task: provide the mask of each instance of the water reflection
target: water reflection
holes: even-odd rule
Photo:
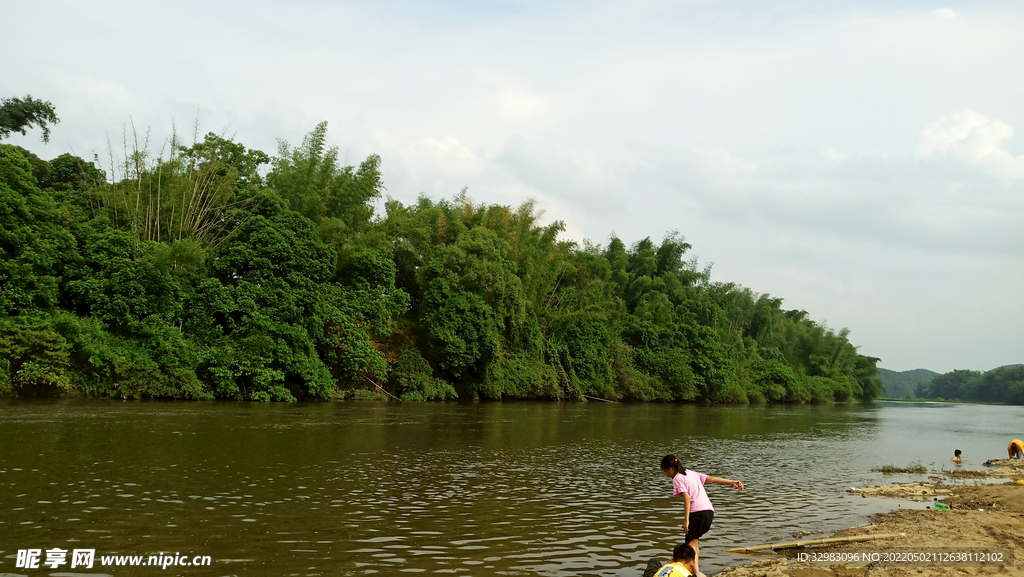
[[[868,513],[895,508],[895,502],[846,497],[844,488],[876,479],[870,467],[933,458],[945,449],[939,420],[914,406],[894,404],[846,407],[714,407],[666,405],[548,404],[402,404],[346,403],[302,405],[0,400],[0,573],[14,572],[14,554],[18,548],[97,548],[97,553],[147,555],[165,551],[213,556],[213,568],[191,568],[181,574],[314,575],[363,575],[407,572],[520,575],[637,575],[649,557],[664,557],[681,535],[681,502],[671,499],[669,482],[656,467],[663,453],[674,452],[695,470],[744,480],[747,492],[714,485],[709,491],[717,509],[713,530],[702,542],[702,569],[711,572],[740,559],[720,552],[732,545],[787,539],[796,531],[829,531],[864,522]],[[979,454],[1005,421],[1021,417],[1014,407],[964,408],[974,424],[960,426],[956,439]]]

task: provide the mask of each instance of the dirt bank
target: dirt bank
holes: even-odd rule
[[[905,533],[906,537],[790,550],[785,551],[789,558],[781,555],[719,572],[716,576],[725,577],[926,577],[980,575],[1002,575],[1024,577],[1024,484],[1011,481],[999,484],[947,485],[944,478],[936,477],[937,481],[899,484],[850,490],[852,494],[931,500],[936,497],[949,506],[949,510],[902,510],[874,516],[871,524],[836,532],[836,537],[897,533]],[[998,567],[908,566],[884,567],[861,563],[848,563],[845,567],[802,564],[796,557],[796,553],[865,553],[893,547],[906,548],[936,548],[991,547],[1013,550],[1014,563]],[[995,474],[1006,466],[999,464],[1000,468],[985,475],[990,477],[1013,476],[1006,473]]]
[[[898,483],[891,485],[871,486],[863,488],[851,488],[846,491],[852,494],[867,497],[892,497],[909,499],[919,501],[931,500],[936,497],[940,497],[949,494],[950,487],[934,482],[913,482],[909,483]]]
[[[995,466],[1000,467],[1007,466],[1020,468],[1024,467],[1024,460],[1020,459],[991,459],[984,462],[984,466],[991,467]]]
[[[1002,459],[998,460],[990,460],[985,462],[985,466],[996,468],[982,472],[988,477],[1018,479],[1024,477],[1024,460],[1018,459]],[[962,471],[958,473],[966,473],[968,471]],[[950,472],[955,475],[957,471]]]

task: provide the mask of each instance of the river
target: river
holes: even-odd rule
[[[638,577],[649,557],[666,558],[681,535],[682,500],[670,498],[671,482],[657,468],[663,454],[673,451],[688,468],[745,482],[746,491],[709,484],[716,514],[712,531],[701,540],[701,570],[709,573],[750,559],[721,552],[724,548],[792,539],[795,532],[825,533],[867,522],[870,514],[902,506],[923,508],[925,504],[854,497],[844,492],[849,486],[924,478],[906,475],[883,477],[870,469],[887,464],[904,465],[919,461],[932,470],[947,468],[954,448],[964,450],[966,468],[979,468],[987,458],[1004,457],[1007,440],[1023,436],[1024,407],[886,402],[844,406],[707,406],[664,404],[546,403],[341,403],[301,404],[119,402],[87,399],[34,400],[0,399],[0,575],[238,575],[273,576],[434,574],[579,576],[590,575]],[[96,550],[94,568],[16,568],[17,551],[48,548]],[[101,555],[211,556],[206,567],[100,567]]]

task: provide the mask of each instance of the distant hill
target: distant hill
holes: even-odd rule
[[[1011,368],[1021,366],[1023,364],[1019,363],[1017,364],[1011,364],[998,367],[986,372],[992,372],[1005,368]]]
[[[933,371],[925,369],[915,369],[906,371],[898,372],[882,368],[878,368],[879,372],[878,378],[883,382],[884,388],[882,395],[885,398],[911,398],[915,396],[914,391],[917,384],[928,382],[940,374]]]

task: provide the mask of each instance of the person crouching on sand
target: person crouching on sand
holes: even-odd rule
[[[673,496],[684,498],[684,521],[683,528],[685,532],[684,544],[689,545],[695,551],[694,571],[699,567],[699,539],[710,530],[714,514],[714,508],[704,488],[706,482],[729,485],[743,491],[744,487],[742,482],[712,476],[686,469],[675,456],[670,454],[662,458],[661,469],[673,481]]]
[[[1008,449],[1009,458],[1013,458],[1018,459],[1024,458],[1024,444],[1021,440],[1015,439],[1009,444]]]

